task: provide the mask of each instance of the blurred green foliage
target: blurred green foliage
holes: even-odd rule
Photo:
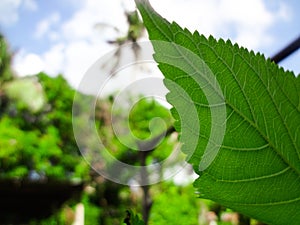
[[[198,216],[200,213],[200,206],[201,200],[190,194],[191,193],[196,192],[191,184],[186,186],[177,186],[170,182],[166,182],[160,184],[155,187],[154,192],[154,203],[152,208],[150,217],[149,221],[149,225],[166,224],[179,224],[198,225]]]
[[[44,96],[44,91],[40,84],[37,80],[36,77],[28,77],[30,78],[16,79],[10,82],[6,82],[3,88],[5,93],[9,99],[13,100],[14,103],[17,104],[17,108],[20,110],[24,110],[28,109],[30,112],[34,113],[38,112],[42,110],[46,103],[45,94]]]
[[[0,34],[0,179],[25,179],[33,181],[66,180],[87,181],[88,185],[93,191],[89,193],[85,191],[81,199],[85,209],[85,225],[120,225],[125,218],[127,209],[134,209],[138,212],[142,212],[141,203],[143,194],[141,188],[133,189],[106,180],[90,168],[80,154],[72,129],[72,106],[76,115],[77,109],[90,113],[88,106],[84,102],[94,97],[79,94],[79,101],[73,102],[75,91],[61,75],[50,77],[44,73],[40,73],[35,76],[20,78],[15,77],[10,66],[12,55],[4,38]],[[124,118],[124,110],[121,106],[116,112],[112,110],[114,96],[96,100],[95,117],[88,115],[90,119],[95,121],[99,137],[114,157],[126,163],[140,165],[140,156],[137,150],[130,147],[138,148],[139,141],[150,141],[161,134],[173,125],[173,120],[168,110],[154,99],[144,98],[134,104],[129,114],[129,118]],[[150,192],[154,202],[151,209],[149,224],[157,225],[164,224],[183,224],[194,225],[198,224],[198,215],[204,206],[209,210],[218,212],[226,210],[218,205],[204,200],[200,200],[190,194],[194,191],[192,186],[177,186],[170,182],[166,182],[152,186]],[[74,218],[75,206],[78,202],[70,200],[56,213],[49,218],[41,221],[32,220],[29,225],[71,225]],[[155,146],[155,150],[147,155],[147,165],[166,159],[174,149],[177,144],[177,135],[173,133],[160,140]],[[131,134],[125,133],[117,137],[112,126],[112,117],[123,127],[128,127]],[[96,141],[91,137],[83,136],[80,141],[84,146],[98,151]],[[82,133],[85,133],[87,118],[83,116],[76,121],[76,127],[80,127]],[[131,224],[143,224],[139,217],[129,210]],[[113,168],[114,164],[108,165]],[[136,137],[132,139],[132,134]]]
[[[141,219],[139,214],[137,214],[131,210],[126,210],[126,214],[127,214],[123,222],[123,224],[130,225],[145,225],[145,222]]]
[[[81,102],[73,102],[75,92],[61,75],[50,77],[43,72],[33,76],[22,78],[14,77],[10,67],[11,58],[12,56],[5,41],[1,38],[1,71],[0,102],[1,106],[0,117],[0,179],[18,179],[36,181],[63,180],[82,180],[89,181],[96,191],[90,195],[84,194],[82,200],[85,207],[86,224],[119,224],[124,216],[126,209],[131,207],[140,210],[140,197],[134,197],[128,187],[116,184],[105,180],[91,170],[81,156],[72,130],[72,109],[81,108],[87,106]],[[105,99],[97,99],[96,104],[95,119],[98,134],[104,142],[107,149],[118,159],[133,164],[139,164],[139,155],[137,151],[128,147],[125,143],[137,146],[136,140],[127,134],[122,137],[126,143],[121,142],[115,133],[111,124],[112,114],[123,126],[124,112],[122,108],[118,111],[112,111],[113,97]],[[129,131],[142,140],[150,140],[160,134],[173,124],[169,111],[153,99],[143,99],[135,104],[129,115]],[[163,159],[168,156],[176,143],[176,139],[168,137],[159,143],[160,153],[153,152],[148,158],[148,163],[152,163]],[[67,203],[72,207],[66,206],[47,220],[39,221],[32,220],[31,224],[53,225],[58,224],[68,224],[66,213],[74,210],[74,203]],[[93,141],[88,138],[82,141],[88,148],[97,148]],[[80,127],[84,131],[87,121],[82,119]],[[81,100],[89,99],[94,97],[80,94]]]
[[[95,112],[95,121],[99,138],[107,151],[117,159],[123,162],[136,165],[140,164],[139,157],[139,144],[144,141],[150,141],[162,134],[173,124],[173,120],[169,111],[153,98],[141,98],[141,100],[135,103],[130,110],[129,115],[126,115],[125,109],[120,106],[113,105],[114,101],[113,96],[111,96],[106,99],[99,99],[96,101]],[[177,138],[171,138],[169,134],[164,136],[154,145],[155,149],[147,158],[147,162],[151,163],[163,160],[170,154],[177,142]],[[97,154],[103,149],[99,149],[98,140],[96,140],[92,137],[85,137],[80,141],[84,145],[80,147],[86,148],[95,154]],[[76,127],[80,127],[81,130],[85,131],[87,120],[78,116],[78,119],[74,120],[73,122],[77,123]],[[76,103],[80,107],[84,107],[84,104],[79,104],[84,100],[81,100]],[[111,165],[107,159],[108,167],[113,167],[113,161]],[[131,99],[129,97],[127,104],[132,105]],[[90,98],[90,96],[85,96],[85,98]]]
[[[75,92],[61,75],[52,78],[43,73],[34,76],[23,78],[14,77],[10,66],[12,55],[4,38],[0,36],[0,100],[0,139],[0,179],[26,179],[35,181],[38,180],[63,180],[78,179],[83,180],[88,179],[89,170],[87,165],[82,159],[75,141],[72,128],[72,109],[73,97]]]
[[[11,68],[12,53],[3,35],[0,34],[0,87],[4,82],[12,80],[14,76],[12,71]]]
[[[129,125],[131,129],[133,135],[140,139],[147,140],[159,135],[167,130],[167,128],[171,126],[173,122],[172,116],[168,110],[157,102],[154,98],[143,98],[141,95],[141,100],[135,103],[129,114]]]

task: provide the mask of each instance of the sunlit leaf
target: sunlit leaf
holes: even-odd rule
[[[187,155],[188,162],[192,163],[195,170],[200,176],[195,182],[200,197],[211,199],[224,205],[269,224],[299,224],[300,218],[300,136],[300,78],[290,72],[286,72],[260,54],[255,54],[228,41],[216,40],[212,37],[207,38],[197,32],[193,34],[174,23],[170,23],[157,14],[146,0],[142,1],[136,0],[138,8],[141,13],[155,51],[155,59],[165,77],[165,85],[170,91],[167,97],[168,101],[175,107],[172,112],[176,121],[176,127],[181,133],[181,140],[184,144],[183,150]]]

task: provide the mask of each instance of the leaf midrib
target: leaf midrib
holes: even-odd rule
[[[268,137],[269,136],[264,135],[257,125],[257,121],[253,122],[240,111],[227,101],[226,97],[225,96],[225,101],[227,105],[231,107],[231,109],[238,113],[241,117],[253,127],[275,151],[284,162],[290,167],[299,175],[299,171],[290,164],[285,158],[282,154],[273,144]],[[240,56],[243,60],[257,77],[265,88],[269,96],[272,101],[273,106],[280,117],[281,121],[284,125],[284,127],[288,133],[288,136],[294,147],[294,152],[295,150],[298,154],[298,158],[300,158],[298,153],[290,131],[288,127],[283,119],[282,114],[280,113],[276,104],[273,97],[263,81],[253,66],[240,54],[239,53]],[[214,53],[216,57],[220,59],[222,63],[231,73],[230,73],[238,85],[250,109],[251,115],[254,121],[255,116],[254,115],[253,109],[251,106],[249,99],[242,88],[240,83],[234,74],[235,74],[231,67],[224,61],[223,57],[220,57],[216,52],[214,48],[207,44],[206,46],[211,49]],[[199,54],[200,50],[198,46],[193,39],[188,37],[185,33],[180,30],[176,32],[180,32],[187,38],[196,46],[198,54],[197,54],[200,58]],[[190,61],[181,54],[181,51],[176,51],[184,58],[189,65],[193,67],[197,73],[197,69],[190,63]],[[268,128],[266,122],[263,123],[265,123],[265,127]],[[268,129],[266,129],[267,135],[268,133]],[[263,117],[265,121],[265,116],[263,116]],[[173,40],[172,42],[176,44]]]
[[[239,110],[235,107],[229,102],[225,99],[226,105],[230,106],[232,110],[238,114],[239,115],[255,129],[264,139],[269,146],[273,149],[274,149],[278,156],[291,168],[298,174],[299,174],[296,168],[295,168],[291,165],[289,163],[277,149],[265,134],[263,134],[257,125],[257,124],[252,121],[247,117]],[[190,63],[190,61],[182,54],[181,53],[175,45],[175,47],[178,54],[193,68],[196,73],[194,74],[198,74],[197,69],[198,68],[194,68],[194,65]],[[226,68],[227,68],[232,72],[231,74],[241,90],[243,91],[240,84],[234,75],[233,76],[234,73],[227,63],[223,60],[222,61],[222,62]],[[261,79],[254,69],[250,67],[253,71],[258,77],[259,79],[263,84],[265,86]],[[246,93],[244,96],[247,101],[248,106],[249,105],[249,98],[248,100]],[[267,91],[272,100],[273,105],[274,105],[274,101],[268,90]],[[251,114],[254,119],[254,117],[252,107],[249,106],[251,109]],[[213,48],[210,49],[214,52],[216,56],[217,54]],[[281,119],[283,118],[279,112],[277,113],[279,114]],[[197,47],[198,52],[200,51],[199,47],[198,49]],[[208,44],[207,47],[211,47]],[[177,45],[174,41],[173,43]],[[187,77],[190,75],[186,75]],[[277,111],[277,107],[275,107]],[[221,57],[218,58],[222,59]],[[195,44],[195,42],[192,43]]]
[[[298,197],[293,199],[278,201],[269,202],[259,203],[244,203],[233,201],[224,201],[223,204],[232,203],[236,204],[234,205],[251,206],[267,206],[282,205],[291,203],[295,202],[300,201],[300,197]],[[236,183],[249,182],[253,182],[254,180],[245,181],[243,180],[237,181],[223,180],[215,178],[212,174],[205,172],[204,173],[216,182],[227,183]],[[283,170],[276,173],[276,175],[279,175],[289,170],[290,168],[289,169],[288,167]],[[263,179],[265,178],[260,178]]]
[[[226,98],[225,97],[225,101],[227,105],[228,106],[239,115],[254,128],[275,151],[282,160],[292,169],[299,175],[299,173],[297,169],[288,162],[278,149],[274,146],[272,142],[270,142],[269,138],[263,134],[257,126],[256,124],[251,121],[242,113],[230,103],[228,102]],[[277,108],[273,98],[268,89],[262,81],[260,76],[259,76],[254,68],[249,64],[247,60],[245,60],[243,56],[239,54],[244,60],[261,82],[266,89],[268,94],[272,101],[272,103],[280,117],[280,118],[282,122],[283,120],[281,113],[279,113],[278,108]],[[168,36],[160,27],[153,18],[152,15],[156,13],[152,11],[150,11],[154,13],[153,14],[149,13],[149,18],[156,27],[160,32],[168,41],[177,45],[172,39],[168,37]],[[298,154],[298,158],[300,158],[300,157],[294,142],[293,141],[290,131],[287,126],[285,122],[283,122],[285,128],[288,132],[288,136],[292,143],[294,147],[294,149],[297,153]],[[211,49],[218,58],[222,59],[222,64],[231,71],[232,71],[230,67],[216,52],[212,47],[207,44],[207,47]],[[244,96],[250,108],[251,114],[253,118],[254,118],[252,107],[249,104],[249,99],[245,96]],[[192,37],[192,39],[188,37],[193,43],[196,47],[197,49],[198,55],[200,58],[199,54],[200,50],[198,46],[194,41]],[[243,90],[240,84],[235,77],[232,72],[231,74],[238,85],[242,91],[243,95],[244,95]],[[173,25],[172,24],[168,23],[168,25],[169,30],[172,34],[174,40],[175,36],[173,33],[171,29],[169,27]],[[186,34],[180,30],[176,32],[180,32],[186,36]],[[188,60],[186,61],[190,64]]]
[[[272,202],[264,203],[244,203],[228,202],[224,202],[224,204],[229,203],[233,203],[237,206],[269,206],[284,205],[292,203],[299,201],[300,201],[300,197],[296,198],[288,200]]]
[[[283,123],[285,128],[288,133],[288,136],[294,147],[294,152],[295,150],[298,155],[298,159],[300,159],[300,154],[297,150],[297,146],[296,146],[291,134],[291,132],[284,120],[282,115],[280,111],[279,111],[275,100],[271,94],[270,91],[261,78],[252,65],[240,55],[244,60],[248,66],[252,69],[253,72],[258,78],[260,80],[272,101],[272,103],[278,114],[279,115],[280,115],[281,122]],[[276,152],[278,152],[277,148],[274,148]],[[267,127],[265,122],[265,127],[268,128],[268,125]],[[298,170],[296,170],[298,174],[299,174]],[[279,83],[278,86],[280,87]],[[264,113],[263,109],[262,112]],[[267,128],[266,131],[268,130]],[[226,63],[225,65],[227,65]],[[245,97],[247,97],[246,95]],[[287,99],[289,99],[288,97]],[[268,71],[269,73],[269,70]],[[239,85],[240,87],[240,84]],[[253,117],[253,114],[252,115]],[[265,117],[264,118],[265,120]]]

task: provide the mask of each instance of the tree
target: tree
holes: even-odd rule
[[[0,122],[0,134],[2,141],[0,146],[2,170],[1,177],[6,178],[14,177],[16,178],[37,180],[50,179],[57,179],[66,180],[77,177],[82,179],[86,178],[87,171],[87,167],[81,159],[72,131],[71,110],[74,91],[61,76],[55,78],[51,78],[46,75],[41,73],[36,77],[17,79],[4,85],[3,91],[7,99],[7,104]],[[30,104],[40,102],[38,106]],[[9,131],[6,127],[10,127]]]
[[[9,47],[3,35],[1,33],[0,36],[0,76],[0,87],[5,82],[12,80],[14,77],[13,73],[10,66],[11,64],[12,57],[13,55],[9,48]]]

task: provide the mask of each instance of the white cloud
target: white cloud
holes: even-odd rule
[[[2,24],[6,26],[9,26],[17,22],[19,18],[18,11],[18,10],[21,5],[22,1],[20,0],[1,0],[0,3],[0,24]]]
[[[286,14],[288,7],[282,2],[277,10],[273,11],[267,8],[267,4],[266,1],[260,0],[245,1],[233,0],[222,0],[220,5],[220,9],[224,9],[221,15],[221,20],[224,21],[224,26],[232,26],[237,35],[230,37],[233,41],[238,43],[241,45],[257,51],[258,50],[266,47],[267,46],[272,46],[274,39],[270,31],[276,24],[279,20],[285,20],[288,18]]]
[[[25,10],[34,11],[38,10],[38,6],[35,0],[1,0],[0,3],[0,24],[6,26],[10,26],[18,22],[19,18],[19,12],[20,8],[24,7]]]
[[[250,0],[246,1],[234,0],[216,0],[212,1],[198,0],[191,0],[187,1],[177,0],[167,0],[163,1],[157,0],[152,0],[151,2],[156,10],[169,20],[175,21],[184,27],[186,27],[192,31],[197,30],[206,35],[210,34],[217,37],[228,38],[242,45],[251,49],[257,50],[267,45],[272,45],[273,38],[269,33],[270,28],[275,25],[276,21],[288,18],[288,8],[284,2],[281,2],[278,11],[270,11],[266,6],[266,1],[260,0]]]
[[[38,39],[43,37],[47,35],[48,32],[50,32],[52,26],[56,24],[60,21],[60,14],[57,12],[55,12],[50,15],[50,16],[45,19],[41,20],[37,25],[36,29],[34,33],[34,37]]]
[[[37,71],[42,69],[51,75],[55,75],[61,72],[73,86],[77,86],[85,73],[90,66],[111,47],[105,41],[112,38],[95,28],[95,24],[102,22],[116,26],[117,26],[121,29],[126,29],[126,21],[124,16],[124,12],[121,6],[121,1],[106,1],[88,0],[83,2],[84,3],[80,10],[75,13],[70,19],[62,23],[60,20],[60,16],[56,13],[45,19],[39,22],[34,35],[37,38],[42,38],[47,37],[51,40],[60,43],[54,45],[46,52],[35,58],[36,62],[31,61],[32,65],[32,71]],[[28,74],[29,61],[28,58],[32,59],[32,54],[28,53],[28,55],[23,53],[15,61],[15,67],[17,72],[22,76]],[[61,25],[59,29],[53,29],[53,25],[57,25],[60,21]],[[108,28],[107,31],[112,30]]]
[[[106,44],[94,44],[84,41],[75,41],[68,45],[66,49],[65,56],[65,65],[64,72],[65,76],[70,83],[74,86],[77,87],[85,73],[92,64],[108,49]]]
[[[127,24],[124,16],[124,12],[121,6],[121,0],[107,1],[88,0],[84,2],[86,4],[79,11],[75,13],[71,19],[63,24],[62,29],[63,34],[68,40],[72,40],[85,39],[83,38],[90,39],[95,33],[95,25],[100,22],[107,25],[116,26],[123,31]],[[100,34],[97,38],[101,39],[103,38]]]
[[[30,54],[30,53],[19,56],[16,62],[16,67],[18,72],[23,75],[28,73],[30,66],[34,72],[41,68],[51,75],[62,73],[69,80],[72,85],[77,86],[86,71],[92,63],[106,52],[110,46],[104,41],[114,39],[117,34],[112,30],[104,26],[103,29],[96,29],[95,24],[99,23],[115,26],[125,32],[127,28],[127,23],[124,14],[124,8],[129,9],[133,9],[132,5],[124,4],[125,0],[105,0],[101,1],[95,0],[80,1],[80,9],[74,13],[72,17],[66,21],[62,21],[58,13],[52,15],[39,23],[35,33],[35,37],[48,37],[53,43],[49,50],[39,56]],[[156,10],[169,20],[174,20],[183,27],[188,27],[191,31],[196,30],[206,35],[212,34],[217,37],[228,38],[246,47],[256,50],[272,44],[273,37],[269,35],[269,30],[274,26],[278,20],[286,19],[290,18],[290,12],[285,2],[281,2],[278,8],[271,10],[266,7],[266,2],[262,0],[250,0],[246,1],[232,0],[213,0],[209,1],[203,0],[150,0]]]
[[[64,44],[60,43],[55,45],[50,49],[50,50],[42,55],[42,58],[44,62],[44,71],[48,71],[46,72],[53,76],[63,72],[63,69],[65,65],[65,48]]]
[[[35,74],[39,72],[44,71],[51,76],[55,76],[62,73],[69,82],[75,87],[79,84],[84,74],[91,65],[101,56],[103,52],[108,50],[108,45],[101,43],[97,44],[82,40],[83,41],[75,41],[65,44],[60,43],[53,46],[48,51],[41,55],[33,54],[31,53],[21,52],[15,57],[13,66],[18,75],[23,76]]]
[[[45,62],[43,61],[39,55],[30,53],[28,54],[24,52],[19,52],[21,53],[17,54],[14,60],[14,69],[17,73],[19,75],[23,76],[28,75],[32,75],[40,72],[44,70],[45,66]]]
[[[16,56],[13,63],[14,68],[18,75],[22,76],[31,75],[38,73],[42,71],[46,71],[49,75],[55,76],[63,71],[65,54],[64,53],[64,45],[62,44],[58,44],[53,46],[47,52],[41,55],[39,55],[22,51],[16,55]]]
[[[273,19],[272,13],[267,10],[262,0],[241,1],[237,0],[222,0],[219,5],[219,8],[221,15],[220,21],[236,23],[238,25],[251,28],[257,26],[267,26],[271,24]]]

